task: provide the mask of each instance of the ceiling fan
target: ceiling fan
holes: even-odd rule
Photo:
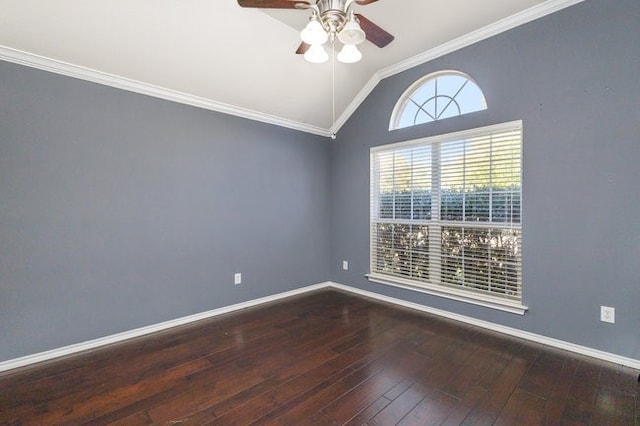
[[[364,6],[379,0],[237,0],[240,7],[282,9],[311,9],[311,16],[307,25],[301,32],[302,42],[296,51],[297,54],[304,54],[305,59],[311,62],[318,63],[324,62],[328,59],[328,55],[322,46],[328,42],[334,43],[337,38],[344,46],[337,57],[340,62],[351,63],[359,61],[362,55],[356,46],[366,39],[380,48],[387,46],[395,37],[362,15],[354,13],[352,9],[353,4]]]

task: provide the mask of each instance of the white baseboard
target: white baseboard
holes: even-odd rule
[[[325,282],[249,301],[140,328],[35,354],[0,362],[0,372],[10,370],[80,352],[98,348],[107,345],[165,330],[178,326],[275,301],[288,297],[326,288],[332,288],[356,294],[420,311],[436,315],[512,336],[528,340],[610,362],[640,370],[640,360],[633,359],[544,336],[441,310],[341,284],[333,282]]]
[[[18,358],[0,362],[0,372],[9,370],[69,355],[142,336],[213,317],[274,301],[315,290],[330,287],[328,282],[313,285],[245,302],[164,322],[119,333],[108,336],[63,347]]]
[[[633,359],[575,344],[557,339],[481,320],[422,305],[364,290],[332,282],[328,282],[329,287],[354,293],[382,301],[391,303],[412,309],[436,315],[483,328],[557,348],[580,354],[640,370],[640,360]]]

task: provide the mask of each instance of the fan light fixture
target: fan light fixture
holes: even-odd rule
[[[305,52],[304,57],[308,62],[315,63],[323,63],[327,61],[329,57],[327,52],[321,44],[312,44],[310,48]]]
[[[327,42],[335,43],[336,37],[344,46],[336,58],[340,61],[346,63],[354,63],[359,61],[363,56],[356,46],[365,40],[366,35],[360,26],[358,20],[353,11],[348,10],[354,0],[340,1],[320,1],[312,7],[312,12],[309,22],[300,34],[302,41],[310,46],[303,56],[308,62],[321,63],[328,60],[328,55],[323,46]]]
[[[302,41],[312,46],[317,45],[321,45],[327,42],[329,38],[328,34],[325,30],[319,18],[318,13],[314,10],[310,18],[309,22],[306,26],[301,32],[301,37]]]
[[[341,51],[338,53],[337,58],[340,62],[347,63],[355,63],[361,60],[362,54],[355,45],[344,45]]]
[[[356,46],[366,39],[376,46],[381,48],[387,46],[395,37],[362,15],[354,13],[351,9],[352,5],[366,6],[379,0],[236,0],[241,7],[258,8],[290,9],[311,10],[311,15],[307,24],[300,34],[302,41],[295,53],[302,54],[307,61],[314,63],[324,63],[330,58],[325,48],[325,43],[331,43],[331,79],[332,111],[333,123],[336,123],[335,89],[336,73],[335,60],[345,63],[355,63],[362,59],[362,54]],[[344,46],[336,56],[336,39]],[[331,132],[331,138],[336,139],[335,132]]]
[[[338,33],[338,37],[339,41],[345,45],[352,45],[354,46],[363,42],[366,36],[364,32],[361,28],[358,21],[353,12],[350,12],[348,21],[345,25],[343,29]]]

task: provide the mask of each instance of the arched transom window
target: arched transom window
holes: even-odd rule
[[[485,98],[483,93],[476,83],[466,74],[456,71],[442,71],[423,77],[410,86],[400,98],[395,107],[392,115],[389,129],[393,130],[417,125],[487,109]]]

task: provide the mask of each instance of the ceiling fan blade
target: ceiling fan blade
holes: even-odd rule
[[[310,2],[303,0],[238,0],[238,4],[242,7],[253,8],[264,8],[285,9],[308,8],[311,4]]]
[[[382,48],[386,46],[394,40],[394,36],[387,32],[377,25],[360,14],[355,14],[359,21],[361,28],[365,32],[367,40],[379,47]]]
[[[302,42],[299,46],[295,53],[298,54],[304,54],[311,46],[308,44],[304,42]]]
[[[379,0],[356,0],[355,3],[359,5],[367,5],[375,2]]]

